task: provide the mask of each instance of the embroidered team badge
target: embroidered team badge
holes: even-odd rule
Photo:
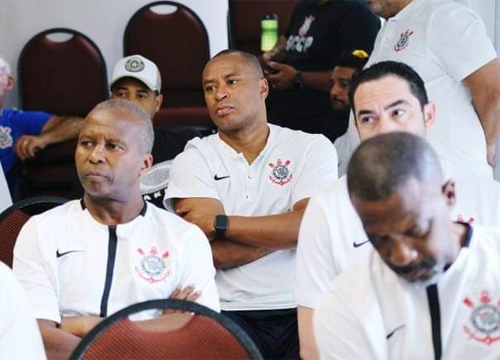
[[[466,298],[462,301],[465,305],[472,309],[468,324],[464,325],[464,332],[472,339],[485,344],[490,345],[499,340],[500,340],[500,297],[495,304],[489,295],[488,291],[482,291],[479,299],[479,303],[475,304],[471,299]]]
[[[268,164],[272,171],[269,179],[274,183],[282,186],[291,181],[292,175],[288,166],[291,162],[290,160],[286,160],[284,163],[282,159],[277,159],[275,166],[272,162]]]
[[[406,30],[405,32],[400,35],[400,38],[394,47],[394,50],[397,52],[404,50],[408,45],[409,43],[410,37],[413,33],[414,32],[410,30]]]
[[[125,69],[130,72],[139,72],[143,70],[145,66],[144,62],[139,58],[130,58],[125,64]]]
[[[143,257],[140,263],[140,266],[136,266],[135,269],[138,275],[145,280],[150,283],[154,283],[159,282],[163,280],[170,275],[170,271],[166,267],[165,261],[169,256],[169,252],[167,251],[162,254],[160,254],[156,247],[152,247],[148,254],[141,248],[137,249],[138,253]]]
[[[0,149],[5,149],[12,146],[13,142],[13,140],[11,134],[11,128],[7,127],[0,126]]]
[[[299,36],[304,37],[306,36],[310,28],[312,23],[315,19],[315,17],[311,15],[307,17],[306,17],[303,24],[300,28],[298,32]]]

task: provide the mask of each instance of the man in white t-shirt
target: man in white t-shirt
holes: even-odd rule
[[[86,118],[79,136],[75,157],[78,174],[85,192],[83,199],[75,200],[33,217],[22,228],[15,245],[13,269],[26,291],[39,325],[47,353],[50,358],[67,358],[83,336],[104,318],[134,303],[155,299],[176,298],[196,301],[217,311],[220,307],[214,278],[215,274],[210,248],[204,235],[197,227],[143,200],[140,190],[140,178],[152,167],[151,151],[154,135],[150,118],[146,112],[130,101],[115,99],[98,104]],[[138,319],[149,321],[151,313]]]
[[[292,290],[295,264],[295,250],[301,218],[309,198],[334,182],[337,177],[337,158],[335,148],[323,135],[302,133],[267,123],[265,101],[269,91],[269,86],[258,61],[253,55],[235,50],[226,50],[218,54],[207,63],[203,75],[205,98],[211,117],[218,129],[218,134],[188,142],[184,152],[176,157],[171,172],[171,179],[166,194],[166,205],[172,200],[177,213],[200,227],[209,238],[217,270],[216,280],[223,312],[244,328],[257,345],[264,358],[299,359],[296,306]]]
[[[414,68],[424,80],[429,96],[436,104],[439,109],[435,126],[429,130],[428,139],[441,157],[460,170],[473,171],[477,174],[492,177],[493,172],[491,167],[494,163],[495,145],[500,129],[500,64],[491,40],[488,36],[483,22],[477,14],[463,5],[451,0],[368,0],[371,10],[387,20],[377,35],[374,48],[366,67],[378,62],[388,60],[403,62]],[[339,152],[341,169],[347,164],[349,156],[359,142],[354,125],[351,121],[347,135],[349,144],[345,153]]]
[[[298,305],[299,327],[302,354],[305,359],[316,359],[318,355],[314,343],[312,328],[312,314],[334,278],[346,269],[364,258],[371,248],[359,218],[351,204],[347,191],[346,177],[342,177],[330,188],[311,198],[301,223],[297,253],[297,266],[296,297]],[[350,94],[351,102],[360,138],[364,140],[379,134],[395,131],[404,131],[425,137],[428,129],[435,125],[436,110],[435,105],[428,100],[423,81],[413,69],[402,63],[387,61],[372,65],[364,70],[352,80]],[[455,174],[447,162],[441,159],[447,175],[456,180],[455,185],[459,200],[451,212],[451,219],[475,224],[500,226],[500,184],[490,178],[477,176],[473,174]]]
[[[357,266],[349,268],[334,280],[327,295],[314,313],[314,328],[321,359],[369,359],[498,359],[500,351],[500,229],[475,227],[465,223],[450,221],[451,210],[460,194],[456,193],[453,182],[446,180],[436,153],[423,138],[405,132],[392,132],[363,141],[351,158],[347,174],[349,196],[370,242],[375,249]]]
[[[46,359],[45,353],[40,332],[25,294],[24,290],[9,268],[4,264],[0,262],[0,282],[1,286],[0,297],[0,359],[4,360],[11,359]]]
[[[8,187],[7,182],[4,175],[3,169],[0,165],[0,213],[7,208],[12,205],[12,202],[9,188]]]

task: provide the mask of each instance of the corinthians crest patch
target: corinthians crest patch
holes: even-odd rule
[[[138,72],[142,71],[145,67],[145,65],[143,61],[139,58],[131,58],[125,62],[125,69],[130,72]]]
[[[413,33],[413,31],[408,29],[405,32],[400,34],[400,38],[396,44],[394,46],[394,50],[397,52],[404,50],[409,44],[410,37]]]
[[[147,254],[142,248],[137,249],[138,253],[142,256],[142,260],[140,261],[140,265],[135,267],[135,269],[138,275],[145,280],[150,283],[154,283],[159,282],[170,276],[170,270],[166,266],[166,260],[169,256],[168,250],[161,254],[154,245]]]
[[[272,163],[272,162],[268,164],[272,170],[269,179],[274,183],[282,186],[290,182],[292,178],[292,175],[288,166],[292,162],[289,160],[284,161],[281,159],[277,159],[276,164]]]
[[[463,303],[472,310],[468,322],[464,325],[463,329],[470,339],[489,345],[490,345],[499,340],[500,340],[500,298],[495,300],[490,297],[488,291],[482,291],[478,301],[475,302],[469,298],[464,298]]]
[[[12,146],[13,142],[13,139],[11,133],[11,129],[10,127],[6,127],[0,126],[0,149],[4,149]]]

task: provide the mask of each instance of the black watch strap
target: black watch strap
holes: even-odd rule
[[[216,232],[216,237],[223,237],[228,229],[229,227],[229,217],[226,215],[222,214],[220,215],[216,215],[214,219],[214,225],[213,225]]]
[[[302,75],[304,74],[300,71],[296,71],[295,75],[294,76],[293,83],[295,88],[298,89],[302,90],[304,86]]]

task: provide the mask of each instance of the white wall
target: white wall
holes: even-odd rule
[[[16,64],[23,46],[31,37],[44,30],[55,27],[68,27],[79,31],[90,37],[99,47],[105,59],[110,76],[113,64],[123,55],[122,43],[123,35],[126,24],[135,11],[154,0],[0,0],[0,52],[5,56],[12,66],[13,73],[17,74]],[[210,50],[212,55],[221,50],[227,48],[227,15],[228,7],[227,0],[176,0],[195,11],[204,23],[210,38]],[[6,106],[11,107],[19,106],[18,95],[16,90],[10,92],[6,100]],[[180,31],[176,36],[183,36]]]

